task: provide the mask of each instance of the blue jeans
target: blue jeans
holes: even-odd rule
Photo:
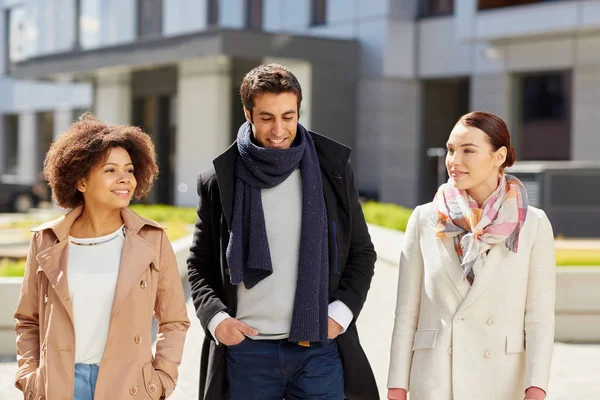
[[[97,380],[98,376],[99,366],[95,364],[76,364],[75,369],[74,400],[93,400]]]
[[[303,347],[285,340],[253,340],[247,338],[239,344],[227,347],[227,374],[229,385],[230,400],[280,400],[284,398],[288,400],[313,399],[328,400],[344,400],[343,370],[337,344],[333,339],[323,344],[315,344],[310,347]]]

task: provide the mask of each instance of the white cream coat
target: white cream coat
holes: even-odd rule
[[[409,389],[410,400],[523,400],[525,389],[533,385],[547,391],[554,339],[555,274],[554,239],[550,222],[542,210],[530,207],[520,236],[518,252],[513,254],[503,245],[493,245],[481,269],[475,271],[476,277],[473,286],[462,280],[460,264],[452,238],[436,239],[434,228],[437,211],[433,202],[415,209],[407,228],[400,264],[396,313],[392,341],[388,387]]]

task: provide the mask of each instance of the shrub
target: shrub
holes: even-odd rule
[[[414,210],[390,203],[380,203],[372,201],[368,201],[362,206],[366,221],[370,224],[381,226],[401,231],[405,231],[410,216]]]

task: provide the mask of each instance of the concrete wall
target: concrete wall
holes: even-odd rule
[[[187,60],[180,63],[179,67],[177,122],[177,134],[175,178],[176,185],[175,204],[183,206],[195,206],[197,202],[197,195],[196,186],[198,174],[212,167],[212,161],[215,157],[226,149],[230,142],[231,120],[231,96],[230,61],[227,57],[220,56],[211,58]]]

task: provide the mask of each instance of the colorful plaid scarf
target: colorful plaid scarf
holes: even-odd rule
[[[461,262],[462,274],[472,285],[474,278],[474,266],[478,263],[483,263],[488,250],[494,245],[504,241],[510,251],[517,253],[519,236],[521,230],[527,214],[527,193],[522,183],[516,177],[504,174],[500,176],[498,188],[486,200],[480,209],[477,204],[465,191],[455,188],[450,181],[439,188],[434,200],[438,208],[436,228],[436,237],[441,238],[454,238],[455,248]]]

